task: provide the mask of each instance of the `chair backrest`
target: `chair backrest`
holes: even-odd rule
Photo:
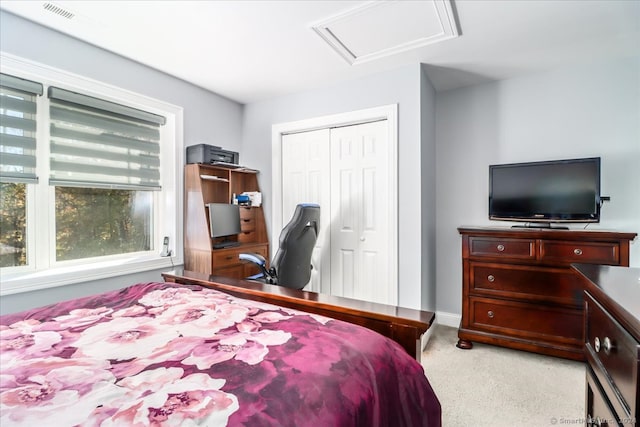
[[[282,230],[279,240],[279,247],[273,259],[271,266],[277,275],[276,284],[293,289],[302,289],[309,282],[311,275],[311,257],[318,235],[320,224],[320,206],[316,204],[298,204],[290,221]]]

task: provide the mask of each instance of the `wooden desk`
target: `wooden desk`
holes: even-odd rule
[[[241,298],[269,303],[325,316],[359,325],[375,331],[397,342],[413,357],[419,361],[422,352],[421,343],[422,336],[434,322],[436,314],[432,312],[398,307],[305,291],[301,291],[262,283],[210,275],[189,271],[175,270],[161,274],[165,281],[183,284],[193,284],[219,290]]]
[[[640,269],[618,267],[578,264],[573,266],[583,280],[585,287],[584,305],[585,315],[584,350],[588,365],[586,376],[586,410],[585,414],[588,425],[618,425],[629,426],[636,425],[640,414]]]

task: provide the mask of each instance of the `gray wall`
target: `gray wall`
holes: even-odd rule
[[[271,221],[271,160],[271,126],[275,124],[397,103],[399,114],[398,166],[399,221],[399,290],[398,301],[400,306],[419,308],[426,290],[434,285],[428,282],[430,275],[423,271],[422,263],[425,246],[422,229],[424,224],[433,223],[434,219],[421,212],[422,207],[420,201],[422,178],[421,150],[430,148],[421,145],[433,145],[435,140],[426,133],[421,134],[421,104],[429,105],[434,103],[433,90],[429,84],[423,93],[420,89],[423,77],[420,64],[414,64],[341,84],[261,102],[246,105],[243,129],[243,163],[260,170],[260,186],[264,196],[268,227]],[[273,239],[273,230],[269,235]]]
[[[598,156],[602,157],[602,192],[613,199],[604,205],[600,224],[589,225],[588,229],[610,229],[640,233],[640,59],[634,58],[565,69],[439,93],[436,100],[437,216],[437,311],[461,314],[461,243],[456,228],[461,225],[491,225],[487,218],[488,182],[488,164],[498,163]],[[631,266],[640,267],[640,243],[638,237],[631,247]]]
[[[116,86],[166,102],[184,107],[184,144],[189,145],[205,142],[223,146],[228,149],[239,150],[241,141],[243,106],[213,93],[153,69],[8,13],[0,10],[0,50],[24,58]],[[160,280],[160,270],[141,273],[80,284],[4,296],[0,300],[0,313],[9,313],[58,301],[118,288],[138,282]]]
[[[423,309],[432,311],[436,309],[436,212],[436,131],[435,112],[437,95],[426,73],[425,65],[421,66],[420,85],[421,102],[420,117],[421,153],[421,187],[422,231],[422,266],[423,284],[421,305]]]

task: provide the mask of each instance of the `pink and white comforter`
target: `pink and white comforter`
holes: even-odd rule
[[[397,426],[440,425],[440,405],[425,376],[422,367],[397,344],[368,329],[324,317],[235,297],[211,289],[164,283],[136,284],[121,290],[0,317],[0,426],[218,426]]]

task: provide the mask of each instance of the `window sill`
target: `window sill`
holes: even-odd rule
[[[0,279],[2,284],[0,288],[0,296],[20,293],[91,281],[164,268],[172,268],[183,263],[182,259],[154,256],[131,258],[95,263],[55,268],[44,271],[28,272],[12,274],[1,274]]]

